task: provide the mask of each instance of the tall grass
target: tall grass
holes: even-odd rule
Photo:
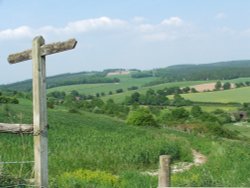
[[[161,132],[161,130],[152,128],[144,129],[127,126],[124,122],[105,116],[82,112],[81,114],[70,114],[66,112],[50,110],[48,115],[49,123],[49,171],[50,177],[58,177],[63,173],[76,171],[80,169],[92,170],[93,171],[98,170],[108,172],[117,175],[130,171],[142,171],[150,169],[157,169],[158,161],[159,154],[170,154],[175,161],[191,161],[191,151],[188,142],[181,138]],[[8,161],[33,160],[33,141],[32,136],[25,136],[5,134],[1,134],[0,141],[0,153],[2,161]],[[32,178],[32,164],[26,164],[22,166],[10,164],[3,167],[4,173],[15,177]],[[22,118],[23,123],[31,123],[31,111],[27,106],[15,105],[10,105],[10,110],[14,114],[22,109]],[[19,122],[18,118],[10,121],[10,117],[1,115],[1,121]],[[19,171],[22,167],[22,172]]]

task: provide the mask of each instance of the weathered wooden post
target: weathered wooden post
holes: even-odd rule
[[[9,55],[8,59],[9,63],[13,64],[16,63],[27,60],[32,59],[33,69],[33,127],[29,125],[15,124],[0,124],[0,132],[11,132],[15,133],[22,132],[33,133],[34,137],[34,158],[35,163],[34,167],[35,175],[35,185],[40,188],[48,188],[48,142],[47,119],[47,111],[46,88],[46,66],[45,61],[46,55],[57,53],[75,48],[77,42],[75,39],[71,39],[65,42],[61,42],[49,44],[45,45],[45,42],[42,36],[37,36],[39,37],[34,38],[31,50],[27,50],[20,53],[13,54]]]
[[[161,155],[159,158],[159,167],[158,184],[158,188],[161,188],[170,187],[170,177],[171,173],[170,168],[170,158],[172,158],[168,155]]]
[[[48,187],[48,143],[47,120],[47,111],[46,88],[46,73],[45,56],[41,56],[41,52],[40,47],[45,44],[44,38],[40,36],[33,39],[32,52],[33,79],[32,88],[33,86],[33,115],[34,137],[34,154],[35,162],[34,166],[35,176],[35,181],[36,185],[41,185],[44,187]]]

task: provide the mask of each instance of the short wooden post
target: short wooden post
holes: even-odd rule
[[[168,155],[161,155],[159,158],[159,167],[158,184],[158,188],[161,188],[170,187],[170,158],[172,158]]]
[[[34,165],[35,171],[35,185],[40,188],[48,187],[48,150],[47,115],[46,91],[46,79],[45,60],[45,56],[41,56],[40,46],[45,43],[44,38],[40,36],[33,39],[32,53],[33,77],[33,114],[34,136],[34,149],[35,167]]]

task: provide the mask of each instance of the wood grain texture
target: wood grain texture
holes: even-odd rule
[[[17,133],[28,134],[32,134],[33,132],[33,125],[23,124],[12,124],[4,123],[0,123],[0,132],[7,133],[12,133],[19,134]]]
[[[47,121],[47,111],[46,88],[46,73],[45,56],[41,56],[40,46],[44,45],[45,42],[42,36],[39,37],[37,37],[33,40],[32,51],[32,56],[33,78],[33,113],[34,135],[34,153],[35,163],[34,167],[35,175],[35,185],[38,187],[48,187],[48,144]]]
[[[50,44],[42,45],[40,48],[40,55],[43,56],[49,55],[61,52],[68,50],[74,49],[77,43],[78,42],[74,39],[69,39],[69,40],[62,42],[58,42]],[[8,62],[11,64],[19,63],[20,62],[30,60],[32,59],[32,51],[31,49],[18,53],[12,54],[8,56]]]

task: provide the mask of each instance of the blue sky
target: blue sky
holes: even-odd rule
[[[170,65],[193,63],[198,64],[222,61],[244,59],[250,59],[250,1],[246,0],[72,0],[68,1],[58,0],[0,0],[0,84],[13,82],[31,78],[31,61],[10,65],[6,62],[9,54],[22,51],[31,48],[32,39],[38,35],[43,35],[47,43],[62,41],[72,38],[78,39],[78,44],[75,50],[53,55],[47,57],[47,76],[69,72],[75,72],[95,70],[101,70],[109,68],[131,68],[148,69],[162,67],[166,67]]]

